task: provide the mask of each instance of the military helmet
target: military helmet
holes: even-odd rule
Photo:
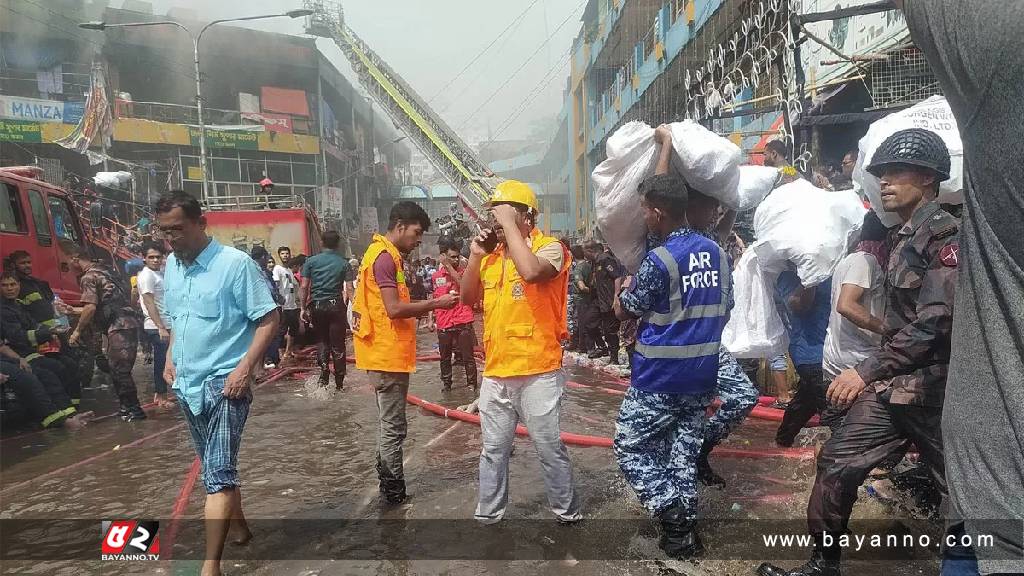
[[[950,157],[947,147],[939,135],[929,130],[918,128],[899,130],[884,140],[876,150],[866,170],[879,178],[886,165],[903,164],[917,166],[933,170],[939,177],[939,181],[950,179]]]

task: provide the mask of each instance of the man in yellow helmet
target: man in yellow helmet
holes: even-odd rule
[[[489,203],[492,228],[482,231],[472,243],[469,263],[461,281],[462,300],[470,306],[483,299],[485,364],[479,401],[482,435],[479,498],[475,519],[486,524],[501,521],[508,501],[508,462],[518,422],[525,424],[541,461],[550,507],[561,523],[581,520],[579,501],[575,493],[571,461],[560,436],[559,407],[564,384],[561,341],[568,337],[566,319],[568,277],[571,255],[557,239],[543,234],[536,227],[538,204],[533,190],[525,183],[509,180],[498,185]]]

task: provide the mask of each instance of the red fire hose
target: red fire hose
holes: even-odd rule
[[[715,448],[714,455],[723,457],[765,459],[778,457],[798,459],[806,459],[813,457],[813,448],[801,448],[750,450],[729,448],[720,446]],[[480,416],[455,409],[450,409],[423,399],[411,394],[407,394],[407,401],[428,411],[443,417],[480,425]],[[593,447],[611,447],[613,442],[611,438],[562,432],[561,437],[566,444]],[[516,429],[516,434],[522,436],[529,436],[526,428],[520,424]]]

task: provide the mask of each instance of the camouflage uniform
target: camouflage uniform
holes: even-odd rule
[[[701,394],[669,394],[653,393],[630,388],[621,404],[613,446],[616,458],[626,480],[636,493],[640,502],[655,516],[677,503],[683,507],[689,520],[697,517],[697,479],[696,464],[704,433],[706,408],[711,403],[713,392]]]
[[[943,496],[946,492],[940,424],[946,377],[949,363],[953,305],[958,265],[958,222],[932,201],[918,209],[893,237],[885,284],[887,306],[882,349],[854,368],[868,385],[852,405],[844,423],[826,444],[817,462],[817,474],[808,509],[809,526],[812,533],[846,531],[858,488],[873,468],[891,455],[905,450],[912,443],[917,446]]]
[[[82,292],[81,301],[85,304],[95,304],[96,312],[92,322],[98,329],[97,334],[105,330],[107,337],[107,349],[106,353],[109,363],[112,382],[119,399],[122,410],[138,409],[139,403],[136,386],[132,374],[138,350],[138,333],[141,322],[137,314],[130,304],[129,293],[114,271],[102,264],[95,263],[79,280]]]
[[[715,394],[721,401],[721,405],[709,420],[705,429],[704,437],[709,449],[726,438],[734,427],[742,423],[756,404],[759,394],[753,383],[730,352],[722,346],[719,352],[719,368]],[[723,246],[716,229],[710,229],[700,233],[719,244],[730,255],[730,259],[734,259],[735,249],[734,234],[730,236],[730,241]],[[730,296],[730,309],[734,306]],[[729,250],[731,243],[733,250]]]

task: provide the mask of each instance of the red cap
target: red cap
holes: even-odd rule
[[[271,179],[267,178],[263,178],[259,183],[260,186],[263,187],[269,186],[273,186],[274,184]]]

